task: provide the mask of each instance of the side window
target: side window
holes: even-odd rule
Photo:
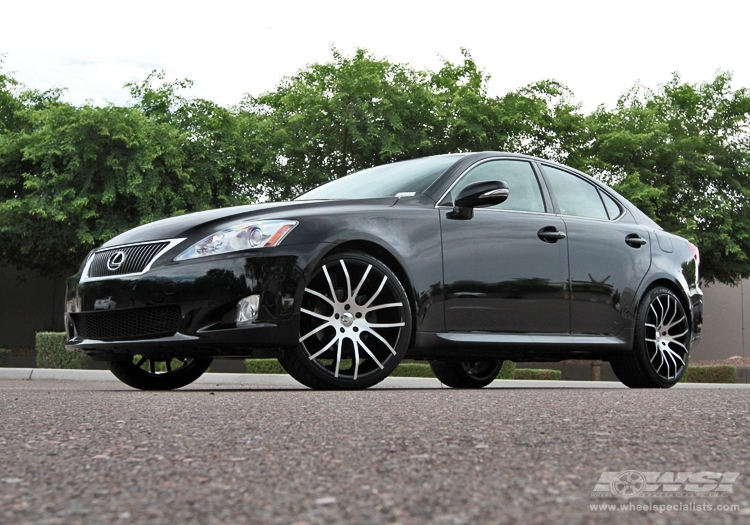
[[[561,214],[566,215],[603,219],[609,219],[598,190],[595,186],[572,174],[544,164],[543,169],[550,186],[550,190],[556,199]]]
[[[470,183],[491,180],[497,180],[507,182],[510,191],[508,199],[501,204],[488,207],[494,209],[541,212],[546,212],[538,181],[530,163],[524,161],[506,160],[497,160],[483,163],[472,169],[458,182],[451,191],[451,200],[454,201],[462,189]]]
[[[622,211],[619,205],[608,195],[602,192],[600,192],[610,219],[611,220],[615,219],[621,215]]]

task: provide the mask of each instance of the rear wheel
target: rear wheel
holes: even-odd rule
[[[299,346],[287,352],[279,361],[286,371],[302,384],[315,389],[360,389],[369,387],[385,379],[396,367],[406,352],[411,332],[411,311],[407,295],[397,276],[382,262],[367,254],[355,252],[333,254],[324,259],[312,273],[306,285],[300,308]]]
[[[644,297],[638,310],[633,350],[626,355],[612,359],[610,363],[615,374],[622,383],[631,388],[668,388],[676,384],[686,371],[691,334],[688,318],[680,301],[672,291],[663,287],[658,287],[649,291]]]
[[[109,369],[120,381],[134,388],[145,390],[170,390],[180,388],[197,380],[209,367],[212,362],[212,358],[170,358],[158,359],[135,355],[131,360],[113,361],[108,362]]]
[[[498,375],[503,365],[503,361],[483,361],[469,362],[447,361],[430,361],[430,367],[437,378],[444,384],[453,388],[459,388],[463,389],[474,388],[481,388],[486,386],[493,382]]]

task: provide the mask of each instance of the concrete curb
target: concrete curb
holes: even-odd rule
[[[17,380],[43,380],[119,382],[108,370],[97,370],[43,369],[37,368],[0,368],[0,379]],[[288,375],[278,374],[253,374],[207,373],[200,377],[195,383],[204,384],[250,386],[262,387],[267,386],[293,388],[305,388]],[[552,389],[567,388],[600,389],[627,388],[619,382],[603,381],[596,382],[588,381],[513,380],[496,380],[487,388],[502,389],[544,388]],[[430,378],[389,377],[373,388],[398,389],[438,389],[444,386],[436,379]],[[673,388],[682,389],[750,389],[750,384],[724,384],[680,383]]]

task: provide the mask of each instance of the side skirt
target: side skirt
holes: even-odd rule
[[[596,359],[607,360],[619,353],[626,352],[632,349],[633,335],[632,329],[628,329],[618,336],[558,334],[532,334],[476,332],[460,333],[416,333],[415,346],[406,353],[406,359],[429,359],[433,358],[450,359],[510,359],[518,362],[531,361],[557,361],[571,359]]]

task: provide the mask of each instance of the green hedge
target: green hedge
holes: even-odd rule
[[[737,371],[735,366],[727,365],[689,365],[687,371],[680,380],[681,382],[696,383],[736,383]]]
[[[63,332],[36,332],[36,340],[37,366],[41,368],[68,369],[84,369],[88,368],[89,358],[87,355],[68,351],[63,347],[67,335]]]
[[[245,364],[247,373],[254,374],[284,374],[286,373],[276,359],[245,359]],[[419,377],[434,378],[435,376],[427,363],[400,363],[391,375],[392,377]],[[514,379],[515,364],[511,361],[505,361],[497,379]]]
[[[521,368],[515,370],[514,378],[517,380],[561,380],[562,375],[561,371],[552,369],[527,369]]]
[[[433,378],[435,377],[429,365],[425,363],[400,363],[390,375],[393,377],[414,377]]]
[[[247,373],[252,374],[286,374],[286,372],[279,363],[277,359],[244,359]]]
[[[0,348],[0,367],[5,367],[7,364],[10,356],[11,350],[7,349],[4,349]]]
[[[505,360],[501,369],[496,379],[507,380],[511,380],[515,379],[516,363],[511,361]]]

